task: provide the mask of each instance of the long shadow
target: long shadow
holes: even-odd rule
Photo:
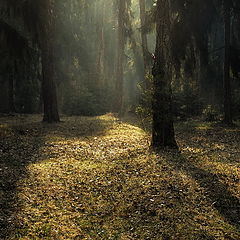
[[[23,178],[27,176],[27,172],[26,168],[29,163],[36,161],[35,156],[38,156],[38,151],[40,147],[43,143],[41,139],[37,136],[26,137],[26,132],[22,129],[15,133],[10,136],[0,137],[0,169],[1,167],[0,176],[0,239],[7,239],[11,236],[11,232],[17,227],[18,223],[16,217],[17,211],[19,211],[18,193],[19,181]],[[25,139],[29,139],[27,140],[32,142],[27,143]]]
[[[0,239],[2,240],[9,239],[14,233],[16,238],[17,230],[21,230],[21,223],[18,223],[17,214],[21,209],[21,203],[18,198],[19,188],[21,188],[20,181],[28,176],[27,166],[32,163],[41,161],[41,149],[45,143],[45,136],[50,133],[55,133],[55,134],[65,138],[80,137],[92,137],[92,136],[104,134],[105,128],[112,122],[91,118],[84,118],[79,124],[77,120],[70,124],[66,122],[52,125],[38,122],[32,123],[31,122],[21,123],[18,125],[10,125],[7,131],[0,128]]]
[[[151,130],[151,125],[149,119],[148,120],[144,119],[140,119],[142,118],[133,113],[129,113],[119,119],[123,122],[131,125],[142,129],[143,130],[147,132],[150,132]]]
[[[224,218],[229,224],[235,227],[240,231],[240,199],[232,195],[232,194],[229,190],[229,186],[221,181],[218,176],[210,172],[200,168],[196,166],[182,154],[178,152],[168,153],[165,154],[163,150],[163,154],[167,156],[166,159],[170,165],[171,165],[177,170],[183,170],[189,175],[204,189],[207,196],[212,204],[217,210]],[[177,133],[187,141],[185,144],[186,146],[192,145],[188,135],[184,136],[187,131],[192,136],[202,135],[201,131],[197,130],[194,126],[188,126],[188,124],[185,126],[179,125],[177,128]],[[214,126],[213,125],[214,129],[205,130],[205,137],[210,138],[209,142],[214,142],[218,143],[219,140],[218,135],[223,136],[223,130],[222,126],[218,127]],[[225,145],[228,141],[233,141],[233,136],[228,136],[224,135],[225,139],[223,140]],[[136,117],[122,120],[126,122],[132,124],[132,123]],[[234,136],[234,142],[238,144],[239,135]],[[239,127],[228,128],[235,132],[239,131]],[[138,127],[142,128],[142,127],[139,121]],[[211,136],[215,133],[215,138]]]
[[[172,154],[167,157],[167,161],[172,165],[173,165],[176,170],[183,170],[193,178],[205,191],[207,196],[210,200],[212,204],[230,225],[234,226],[240,230],[240,201],[237,197],[233,196],[231,192],[228,190],[229,186],[220,181],[217,175],[203,169],[197,167],[190,161],[180,153],[176,153]]]
[[[176,170],[183,170],[189,174],[198,182],[200,186],[204,188],[213,205],[226,220],[232,225],[240,229],[240,201],[237,197],[233,196],[229,190],[229,186],[221,181],[218,176],[208,171],[201,169],[194,165],[194,163],[190,161],[182,154],[178,152],[174,152],[174,154],[167,158],[168,162],[175,167]],[[205,130],[204,137],[208,139],[207,141],[211,143],[218,143],[220,139],[224,136],[223,142],[226,146],[230,141],[238,145],[239,141],[239,126],[229,127],[227,129],[225,125],[214,125],[209,129]],[[190,126],[188,122],[186,125],[180,125],[177,127],[177,131],[187,142],[184,143],[185,145],[190,146],[192,145],[189,135],[184,136],[187,130],[191,137],[196,137],[200,134],[203,138],[203,134],[201,130],[197,130],[194,125]],[[136,116],[131,117],[122,120],[131,124],[136,120]],[[235,135],[224,134],[225,129],[230,131]],[[137,126],[142,128],[140,121]],[[194,143],[192,147],[195,147]],[[200,145],[202,149],[204,147]]]

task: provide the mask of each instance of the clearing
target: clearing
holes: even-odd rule
[[[229,128],[193,121],[177,124],[176,133],[181,152],[163,151],[157,154],[149,150],[149,135],[136,125],[122,121],[109,114],[98,117],[63,117],[62,123],[52,125],[40,123],[41,115],[19,115],[12,117],[0,116],[0,239],[54,239],[58,240],[65,239],[143,240],[152,239],[163,240],[218,239],[240,240],[240,127]]]

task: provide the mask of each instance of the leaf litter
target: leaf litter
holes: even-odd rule
[[[136,239],[140,240],[155,239],[159,240],[176,239],[240,239],[239,224],[240,175],[239,168],[240,164],[239,153],[239,128],[229,129],[222,127],[208,126],[204,127],[203,123],[189,123],[177,125],[177,139],[182,153],[173,152],[168,150],[155,153],[149,150],[150,135],[140,128],[127,122],[121,121],[110,114],[98,117],[63,117],[63,123],[51,125],[40,123],[40,115],[17,116],[13,119],[1,118],[0,135],[0,239],[124,239]]]

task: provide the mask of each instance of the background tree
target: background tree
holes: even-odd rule
[[[231,91],[230,70],[230,58],[231,50],[230,52],[231,46],[231,16],[230,9],[231,11],[230,5],[230,1],[223,0],[224,21],[224,74],[223,72],[224,80],[224,122],[231,125],[232,123],[232,101],[231,99],[232,95]]]
[[[41,3],[39,3],[38,15],[39,17],[39,42],[41,50],[42,68],[43,79],[42,80],[42,91],[44,110],[44,114],[43,121],[50,122],[57,122],[61,119],[59,119],[56,89],[55,80],[54,54],[54,44],[55,18],[54,14],[55,14],[55,0],[41,0]]]
[[[126,1],[124,0],[118,0],[117,4],[118,4],[117,16],[118,22],[118,35],[117,42],[118,40],[117,49],[117,53],[116,72],[116,100],[115,109],[120,115],[122,114],[123,96],[123,66],[124,56],[125,36],[125,24],[126,6]]]
[[[44,121],[58,121],[57,107],[61,113],[72,115],[97,115],[112,111],[124,113],[134,113],[136,109],[143,119],[152,119],[151,105],[152,99],[151,87],[146,91],[144,84],[152,82],[152,74],[146,74],[146,65],[151,63],[149,52],[154,52],[156,45],[156,10],[155,1],[131,0],[122,1],[110,0],[97,0],[89,1],[85,0],[33,1],[0,0],[1,7],[0,18],[2,35],[0,40],[3,47],[0,52],[2,58],[0,68],[0,79],[1,91],[0,112],[36,113],[41,111],[44,103]],[[233,121],[240,117],[239,106],[240,93],[239,78],[239,20],[238,1],[229,1],[230,11],[230,24],[229,77],[232,90],[230,94],[232,102],[230,107],[224,107],[226,89],[223,84],[224,74],[224,57],[225,45],[223,4],[223,0],[195,0],[190,2],[185,1],[170,1],[171,5],[170,14],[171,30],[169,34],[168,56],[170,60],[166,61],[170,68],[169,77],[173,91],[173,118],[177,120],[186,120],[192,117],[202,117],[207,120],[223,120],[226,110],[231,108]],[[42,93],[41,86],[45,89]],[[51,10],[46,11],[47,7]]]
[[[149,67],[150,63],[149,58],[148,43],[146,31],[146,23],[147,25],[146,16],[146,4],[145,0],[139,0],[140,15],[141,29],[141,35],[142,47],[142,51],[144,67],[145,85],[146,89],[148,89],[150,88],[150,84],[146,77],[146,75],[149,71]]]

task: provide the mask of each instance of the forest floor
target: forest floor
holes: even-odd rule
[[[41,115],[19,115],[12,117],[0,116],[0,239],[35,239],[80,239],[145,240],[149,239],[164,240],[186,240],[217,239],[240,240],[240,127],[227,128],[213,124],[196,121],[191,121],[176,124],[176,135],[181,152],[162,151],[157,154],[149,150],[149,134],[130,121],[121,121],[110,114],[98,117],[63,117],[61,123],[52,125],[40,123]]]

